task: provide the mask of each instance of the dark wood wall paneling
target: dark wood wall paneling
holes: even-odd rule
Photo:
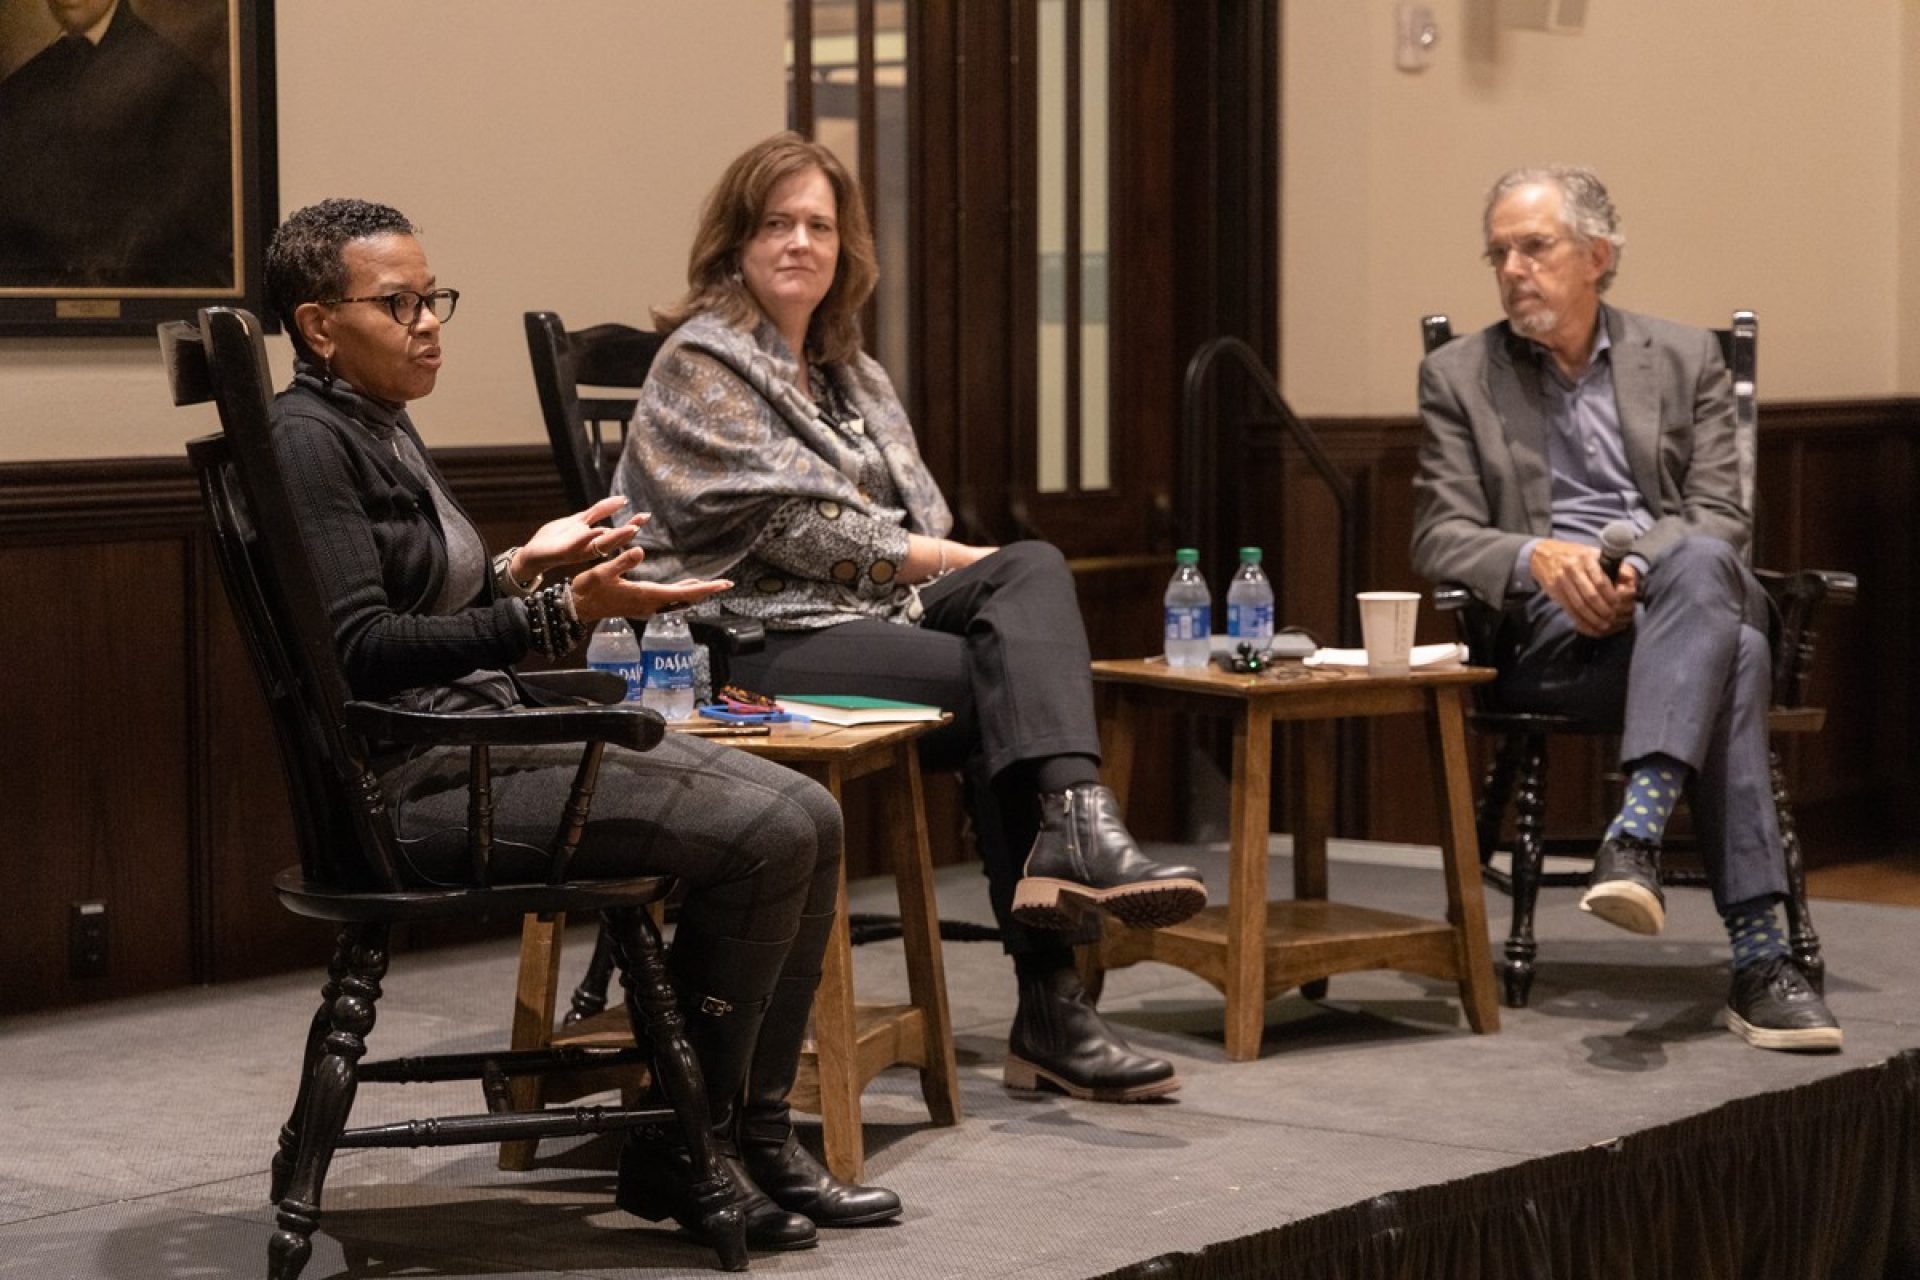
[[[329,930],[281,909],[270,890],[271,876],[297,858],[273,732],[240,634],[228,608],[185,458],[0,465],[0,580],[9,583],[10,605],[0,612],[0,706],[7,708],[0,738],[0,883],[7,886],[8,926],[0,936],[0,1015],[325,964]],[[509,546],[565,505],[548,453],[539,447],[440,450],[435,455],[491,545]],[[71,978],[68,915],[74,902],[107,903],[110,962],[105,977]],[[943,858],[961,856],[956,788],[950,779],[929,779],[929,804]],[[500,920],[486,926],[413,930],[395,945],[420,946],[518,927]],[[848,853],[857,874],[887,866],[885,842],[861,838]],[[874,800],[856,788],[851,826],[856,835],[873,829]]]
[[[0,883],[7,885],[9,927],[0,933],[0,1015],[322,964],[325,930],[280,910],[267,885],[273,872],[294,859],[276,751],[259,694],[206,547],[197,497],[183,459],[80,463],[0,465],[0,577],[12,590],[0,619],[0,704],[8,709],[0,744]],[[1812,861],[1831,860],[1913,828],[1920,692],[1911,674],[1920,522],[1915,502],[1920,400],[1770,406],[1762,412],[1760,562],[1850,569],[1861,577],[1861,605],[1828,613],[1814,697],[1831,709],[1827,732],[1792,747],[1788,762]],[[1284,619],[1330,633],[1336,608],[1325,499],[1299,459],[1274,446],[1252,450],[1241,473],[1247,537],[1269,547]],[[1405,562],[1417,426],[1411,419],[1341,419],[1314,424],[1365,503],[1362,584],[1419,588]],[[1347,736],[1343,832],[1426,842],[1433,828],[1423,743],[1383,730]],[[437,457],[490,540],[504,546],[563,506],[545,451],[531,447],[442,451]],[[68,915],[74,901],[109,903],[112,967],[105,979],[68,977]],[[1559,816],[1588,823],[1601,816],[1592,783],[1599,761],[1560,751],[1553,780]],[[964,856],[952,780],[933,780],[933,823],[948,861]],[[1116,616],[1106,574],[1085,577],[1089,616]],[[849,853],[857,872],[882,868],[886,851],[863,844]],[[1129,633],[1099,646],[1115,653],[1149,648]],[[1427,615],[1421,639],[1447,639],[1444,621]],[[1139,812],[1140,826],[1167,829],[1169,813]],[[850,826],[870,827],[857,807]]]

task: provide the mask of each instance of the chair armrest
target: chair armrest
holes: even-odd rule
[[[760,652],[765,645],[765,628],[761,620],[740,615],[722,614],[688,618],[689,628],[696,642],[727,658]]]
[[[1462,584],[1443,582],[1435,585],[1432,595],[1436,611],[1454,616],[1458,640],[1466,646],[1470,665],[1504,667],[1515,655],[1521,629],[1506,626],[1507,619],[1522,617],[1528,597],[1526,593],[1509,592],[1499,608],[1487,605]]]
[[[1480,601],[1467,587],[1453,583],[1439,583],[1433,589],[1433,599],[1436,610],[1440,612],[1456,612],[1467,609],[1479,609],[1495,613],[1508,613],[1523,614],[1531,593],[1523,591],[1509,591],[1503,598],[1500,607],[1496,610]]]
[[[615,672],[588,669],[518,672],[520,682],[530,691],[552,699],[555,704],[608,705],[623,702],[627,689],[625,678]]]
[[[505,746],[606,743],[640,751],[651,749],[664,736],[664,721],[655,711],[633,704],[572,708],[528,708],[481,712],[437,713],[408,711],[377,703],[355,701],[344,704],[347,727],[368,738],[398,744],[465,746]]]
[[[1856,602],[1858,590],[1857,576],[1844,571],[1809,569],[1782,571],[1755,569],[1755,573],[1774,604],[1773,632],[1769,637],[1773,652],[1773,703],[1776,708],[1796,709],[1804,706],[1816,651],[1815,617],[1825,604],[1851,605]]]
[[[1825,604],[1851,605],[1856,602],[1858,587],[1857,575],[1845,571],[1818,569],[1804,569],[1789,571],[1755,569],[1754,573],[1771,596],[1780,601],[1804,601],[1809,605]]]

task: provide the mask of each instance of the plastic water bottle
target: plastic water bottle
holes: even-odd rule
[[[1228,633],[1237,646],[1241,643],[1251,644],[1255,653],[1264,654],[1271,648],[1274,631],[1274,593],[1262,567],[1262,550],[1257,547],[1244,547],[1239,550],[1240,565],[1227,591]]]
[[[1164,596],[1164,654],[1169,667],[1205,667],[1209,661],[1211,634],[1211,601],[1209,589],[1198,567],[1198,552],[1193,547],[1176,550],[1176,569]]]
[[[647,623],[640,646],[645,671],[642,703],[670,722],[689,719],[695,712],[695,647],[683,613],[677,610],[657,612]]]
[[[628,622],[620,618],[609,618],[601,621],[592,634],[586,653],[587,664],[591,669],[608,671],[623,677],[627,685],[626,701],[640,701],[644,682],[641,647]]]

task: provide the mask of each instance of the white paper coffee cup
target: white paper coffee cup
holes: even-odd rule
[[[1410,657],[1421,596],[1416,592],[1393,591],[1366,591],[1357,594],[1363,640],[1367,656],[1369,674],[1377,676],[1404,676],[1410,672]]]

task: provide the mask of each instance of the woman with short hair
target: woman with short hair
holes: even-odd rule
[[[273,439],[333,626],[340,664],[353,694],[433,711],[512,708],[535,701],[511,666],[531,654],[563,660],[601,618],[641,618],[727,590],[726,580],[635,581],[625,576],[645,555],[632,541],[641,519],[597,528],[620,504],[612,499],[540,527],[523,545],[490,557],[477,528],[454,498],[408,417],[408,405],[433,391],[441,368],[441,333],[460,296],[433,275],[414,226],[397,210],[362,200],[328,200],[296,211],[274,235],[267,254],[267,290],[296,347],[294,380],[272,404]],[[805,1023],[813,989],[789,975],[817,973],[827,936],[814,922],[834,911],[842,837],[841,812],[825,789],[795,772],[700,738],[671,732],[644,754],[610,747],[570,871],[580,878],[671,875],[687,888],[668,959],[706,1085],[723,1162],[746,1216],[749,1247],[784,1250],[815,1243],[814,1221],[776,1206],[745,1172],[733,1143],[748,1073],[777,1039],[789,1073],[801,1045],[765,1029]],[[402,841],[407,878],[422,885],[460,881],[466,854],[466,747],[390,752],[375,765]],[[493,747],[494,864],[499,882],[540,881],[578,763],[577,747]],[[685,1155],[633,1138],[621,1154],[618,1203],[644,1216],[695,1225]],[[816,1179],[813,1213],[837,1226],[896,1217],[901,1205],[892,1192]],[[588,561],[571,579],[548,576]]]

